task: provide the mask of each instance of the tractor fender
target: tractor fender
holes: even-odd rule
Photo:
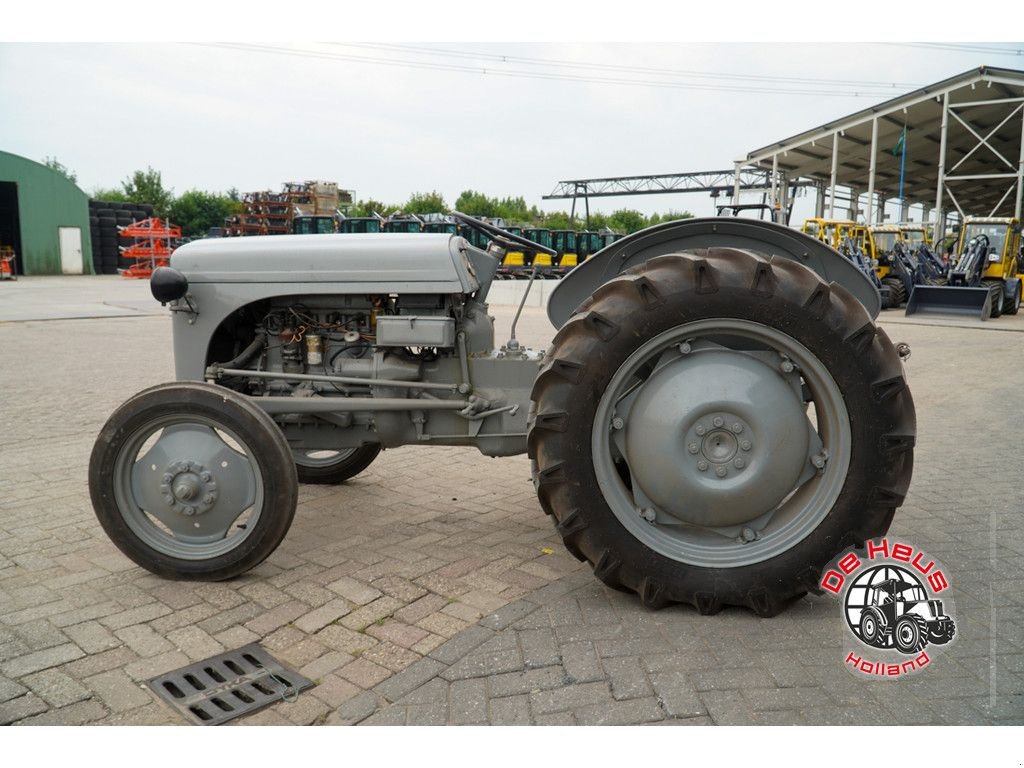
[[[811,269],[828,282],[841,285],[862,303],[872,318],[877,317],[881,307],[880,293],[869,278],[842,254],[811,236],[785,226],[763,221],[725,217],[710,217],[673,221],[647,228],[619,240],[599,251],[564,277],[551,293],[547,306],[548,318],[559,329],[598,287],[630,268],[660,255],[710,248],[736,248],[793,260]]]

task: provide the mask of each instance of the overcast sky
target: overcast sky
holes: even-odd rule
[[[76,172],[82,189],[115,186],[135,169],[152,165],[178,194],[188,189],[278,189],[285,180],[324,179],[357,191],[358,196],[402,203],[413,191],[439,190],[451,205],[461,190],[471,188],[493,195],[519,195],[547,209],[567,209],[569,201],[541,201],[560,179],[724,169],[749,151],[907,91],[981,65],[1024,69],[1022,55],[884,44],[538,44],[397,43],[385,45],[273,43],[227,48],[209,44],[23,44],[0,44],[0,149],[38,160],[53,155]],[[712,215],[713,201],[704,194],[603,199],[592,204],[597,211],[631,206],[647,212],[672,208]]]

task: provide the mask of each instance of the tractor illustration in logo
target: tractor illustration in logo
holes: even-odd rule
[[[955,634],[955,624],[952,618],[944,613],[942,600],[931,599],[919,580],[907,570],[890,566],[884,566],[865,573],[847,596],[847,617],[855,634],[865,643],[876,648],[894,648],[904,654],[918,653],[930,643],[941,645],[949,642]],[[849,604],[854,592],[860,592],[865,603],[859,606]],[[853,615],[859,611],[859,619]]]

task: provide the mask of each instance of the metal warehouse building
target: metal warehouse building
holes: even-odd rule
[[[62,174],[26,158],[0,151],[0,246],[12,246],[15,252],[17,273],[29,275],[52,274],[93,274],[89,231],[88,196]]]

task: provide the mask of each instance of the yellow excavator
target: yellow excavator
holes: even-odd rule
[[[958,256],[950,265],[945,285],[916,285],[906,308],[907,316],[920,313],[973,315],[982,320],[998,317],[1002,314],[1016,315],[1021,304],[1022,284],[1021,224],[1018,218],[968,217],[963,222],[955,251]]]

